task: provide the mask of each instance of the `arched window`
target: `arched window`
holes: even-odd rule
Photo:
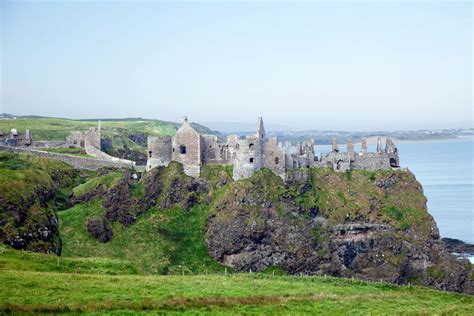
[[[253,150],[254,148],[254,144],[252,143],[249,144],[249,149]]]
[[[186,154],[186,146],[184,145],[180,145],[179,148],[179,153],[182,154]]]
[[[279,157],[276,157],[275,160],[275,164],[278,165],[279,163]]]
[[[153,157],[152,156],[152,151],[149,151],[148,154],[149,154],[149,158]]]

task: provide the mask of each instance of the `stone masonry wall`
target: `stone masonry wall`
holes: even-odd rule
[[[278,147],[277,138],[272,136],[264,146],[264,167],[268,168],[281,177],[285,176],[286,167],[286,163],[285,154],[284,150]]]
[[[155,166],[167,166],[171,162],[172,156],[172,140],[171,136],[157,136],[153,137],[149,136],[148,139],[148,151],[147,170],[149,170]]]
[[[92,158],[81,157],[77,156],[55,153],[44,151],[27,148],[10,147],[6,146],[0,146],[0,151],[7,152],[25,153],[47,158],[53,159],[64,162],[78,169],[95,170],[105,167],[122,168],[131,169],[134,167],[133,164],[125,163],[118,161],[109,161]]]
[[[201,161],[201,137],[190,125],[185,117],[182,124],[173,138],[172,145],[172,160],[182,163],[186,174],[194,177],[198,177],[200,173]]]
[[[85,135],[84,141],[85,149],[86,153],[100,160],[107,161],[113,163],[115,163],[133,168],[135,166],[135,162],[130,160],[123,159],[111,156],[101,151],[101,141],[100,137],[101,137],[100,129],[96,128],[91,128]]]
[[[233,172],[233,179],[237,180],[249,177],[257,170],[263,166],[263,155],[262,144],[256,136],[252,136],[244,139],[238,139],[236,147],[237,149],[237,153],[234,161]]]

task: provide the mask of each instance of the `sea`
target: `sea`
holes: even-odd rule
[[[424,193],[428,200],[428,211],[434,218],[440,231],[441,237],[450,237],[474,244],[474,186],[473,182],[474,164],[474,138],[465,138],[450,140],[402,142],[396,144],[399,150],[401,168],[407,168],[414,173],[417,179],[423,185]],[[317,154],[330,150],[330,146],[315,146]],[[375,145],[368,145],[369,151],[375,151]],[[359,150],[359,145],[355,144],[355,150]],[[341,150],[345,150],[344,146],[340,146]],[[474,258],[470,258],[473,262]]]

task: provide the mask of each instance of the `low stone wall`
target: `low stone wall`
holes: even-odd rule
[[[37,148],[46,147],[68,147],[66,141],[35,141],[28,147],[33,148],[31,147]]]
[[[135,166],[135,162],[130,160],[123,159],[111,156],[100,150],[101,146],[100,129],[92,128],[85,135],[84,141],[86,153],[94,157],[99,160],[121,165],[125,166],[129,168],[133,168]]]
[[[53,159],[64,162],[78,169],[95,170],[104,167],[124,168],[129,169],[134,169],[134,162],[130,161],[125,162],[117,157],[118,161],[103,160],[94,158],[89,158],[70,155],[64,154],[55,153],[44,151],[27,148],[23,148],[4,146],[0,146],[0,151],[7,152],[25,153],[47,158]]]

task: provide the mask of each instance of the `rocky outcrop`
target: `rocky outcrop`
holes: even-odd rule
[[[88,219],[86,227],[88,232],[96,239],[100,242],[102,243],[106,243],[112,239],[113,233],[113,232],[106,220],[102,219]]]
[[[80,181],[79,172],[62,163],[46,159],[24,155],[0,153],[0,167],[1,171],[0,192],[0,239],[3,243],[16,249],[30,250],[40,252],[61,254],[61,241],[59,237],[57,211],[58,196],[61,188],[71,186]]]
[[[183,174],[182,165],[173,162],[168,168],[162,167],[157,167],[148,172],[142,180],[133,179],[130,172],[126,172],[122,180],[109,189],[103,196],[103,206],[105,210],[105,218],[111,221],[119,221],[124,227],[133,224],[139,215],[147,211],[150,207],[157,206],[162,209],[167,209],[175,207],[181,207],[188,210],[194,206],[201,200],[201,196],[209,191],[209,186],[206,180],[202,179],[194,179]],[[143,184],[144,188],[142,192],[134,197],[132,192],[134,187],[138,187]]]
[[[132,203],[131,193],[129,180],[125,176],[122,180],[113,187],[104,195],[103,200],[103,206],[106,211],[105,216],[108,220],[113,221],[119,221],[122,225],[127,226],[135,222],[137,213],[133,204]]]
[[[451,238],[442,238],[442,241],[449,252],[454,253],[467,255],[474,256],[474,245],[472,244],[466,243],[460,240]]]
[[[466,260],[458,260],[449,254],[440,239],[436,224],[426,209],[426,202],[421,187],[412,174],[402,171],[390,171],[378,173],[375,179],[372,173],[356,172],[348,175],[314,169],[310,170],[299,170],[290,175],[285,182],[264,169],[249,179],[232,183],[225,194],[213,204],[207,224],[207,241],[210,255],[218,261],[239,271],[262,271],[273,266],[278,266],[289,273],[323,274],[372,280],[381,280],[401,284],[419,284],[452,291],[474,293],[472,267]]]

